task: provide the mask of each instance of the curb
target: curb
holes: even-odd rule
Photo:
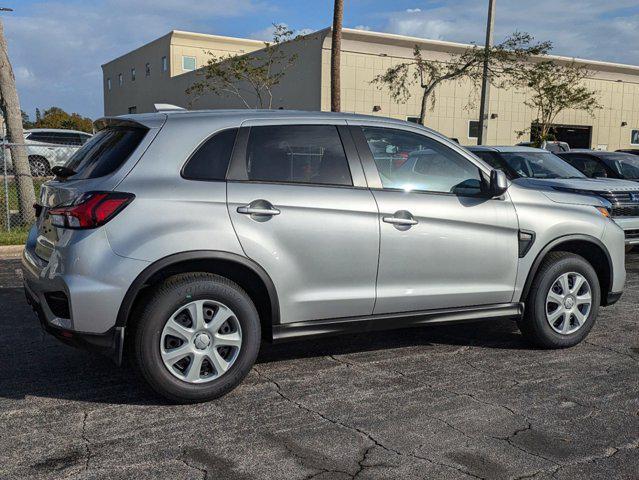
[[[24,245],[10,245],[8,246],[0,246],[0,258],[10,258],[19,257],[23,251]]]

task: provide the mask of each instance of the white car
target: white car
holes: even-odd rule
[[[85,132],[72,130],[58,129],[32,129],[24,131],[24,137],[32,176],[47,176],[51,175],[51,167],[64,165],[80,146],[82,146],[92,135]],[[4,152],[4,157],[7,161],[7,169],[12,170],[11,155],[9,146],[5,144]]]

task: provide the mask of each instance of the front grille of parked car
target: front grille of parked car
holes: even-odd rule
[[[616,217],[639,216],[639,191],[619,191],[615,192],[602,192],[598,194],[612,203],[612,216]]]
[[[634,229],[636,230],[629,230],[625,231],[625,236],[627,240],[638,240],[639,238],[639,229]]]

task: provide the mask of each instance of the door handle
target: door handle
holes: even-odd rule
[[[408,211],[404,210],[400,210],[395,212],[392,216],[383,216],[382,219],[383,222],[391,224],[397,229],[401,231],[405,231],[409,229],[414,225],[418,224],[417,220],[413,218],[412,214]]]
[[[237,207],[237,212],[241,214],[271,216],[278,215],[282,212],[278,209],[273,207],[267,208],[252,207],[249,205],[244,206]]]
[[[386,223],[403,226],[410,226],[418,224],[418,221],[414,219],[404,218],[390,217],[386,216],[381,219]]]

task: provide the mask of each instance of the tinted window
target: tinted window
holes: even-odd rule
[[[632,179],[639,179],[639,156],[625,153],[607,153],[603,154],[600,154],[603,161],[623,178]]]
[[[95,178],[100,177],[113,172],[125,162],[141,142],[148,130],[144,128],[128,127],[110,127],[102,130],[96,134],[79,149],[68,161],[65,166],[75,171],[76,175],[72,179]]]
[[[549,152],[537,151],[497,152],[491,152],[492,158],[482,152],[476,151],[474,153],[486,161],[493,167],[502,169],[507,173],[510,178],[530,177],[531,178],[584,178],[585,176],[578,170],[557,156]]]
[[[224,180],[232,153],[235,140],[237,133],[237,129],[229,129],[216,134],[203,143],[191,157],[183,168],[182,175],[184,178],[197,180]]]
[[[334,185],[353,185],[346,156],[336,127],[324,125],[296,125],[294,126],[275,126],[251,127],[247,149],[247,172],[249,180],[290,183],[304,183]]]
[[[475,195],[481,192],[481,177],[479,169],[462,155],[435,140],[419,134],[398,130],[373,127],[362,127],[363,131],[374,158],[384,188],[449,193],[464,195]]]
[[[52,144],[65,145],[81,145],[81,139],[79,134],[71,132],[33,132],[28,137],[30,141],[34,141]]]
[[[590,178],[599,178],[608,176],[607,171],[600,161],[595,158],[588,155],[570,154],[560,154],[559,156],[564,159],[564,160]]]

